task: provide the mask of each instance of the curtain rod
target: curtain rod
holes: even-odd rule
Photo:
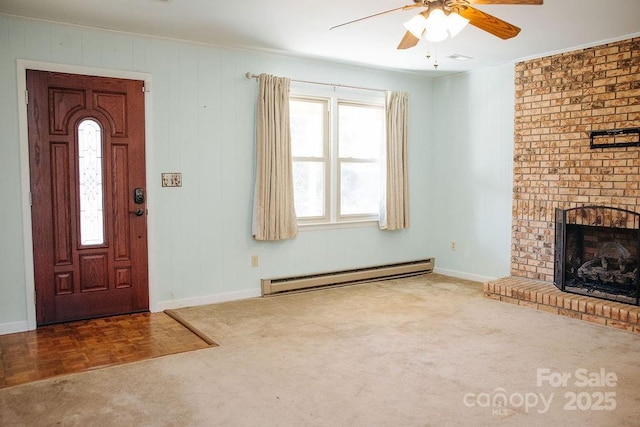
[[[386,93],[388,90],[372,88],[346,85],[320,82],[301,80],[291,79],[292,82],[311,84],[327,86],[340,87],[352,89],[364,90],[378,92],[382,92]],[[244,76],[248,79],[258,79],[259,75],[254,74],[248,71]]]

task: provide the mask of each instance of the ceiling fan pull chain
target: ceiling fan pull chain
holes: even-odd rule
[[[434,67],[437,71],[438,65],[439,67],[438,60],[438,52],[437,45],[434,47],[435,53]]]

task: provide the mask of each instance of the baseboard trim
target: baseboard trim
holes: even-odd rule
[[[498,279],[495,277],[485,276],[464,272],[459,271],[440,268],[436,267],[433,272],[435,273],[453,277],[468,280],[480,282],[484,283],[485,282]]]
[[[29,326],[27,321],[19,321],[21,322],[4,323],[0,325],[0,335],[10,334],[13,333],[24,332],[29,330]]]
[[[211,295],[201,297],[187,298],[178,300],[164,301],[158,302],[157,306],[157,311],[161,311],[177,309],[187,307],[206,305],[218,303],[238,300],[259,297],[261,296],[261,289],[248,289],[250,290],[237,291]]]
[[[185,307],[205,305],[230,301],[259,297],[261,297],[261,293],[260,289],[252,289],[248,290],[238,291],[212,295],[201,297],[189,298],[177,300],[159,302],[153,312],[161,312],[167,310],[176,309]],[[30,330],[28,321],[18,321],[20,322],[0,323],[0,335],[4,335],[14,333],[25,332]]]

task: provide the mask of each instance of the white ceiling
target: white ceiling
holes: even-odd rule
[[[414,48],[402,51],[395,50],[404,33],[402,23],[418,13],[419,9],[391,13],[329,31],[332,26],[375,13],[413,3],[409,0],[117,0],[0,0],[0,13],[29,17],[121,31],[200,42],[220,46],[255,49],[391,69],[418,71],[433,76],[486,67],[602,43],[640,34],[640,0],[544,0],[544,4],[536,6],[512,5],[478,5],[474,7],[522,28],[518,37],[504,41],[470,25],[455,38],[431,46],[432,60],[426,59],[427,45],[423,40]],[[462,62],[446,58],[453,53],[474,57],[469,61]],[[434,70],[433,59],[438,56],[439,70]]]

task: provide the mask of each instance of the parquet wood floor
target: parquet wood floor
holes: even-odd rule
[[[165,313],[141,313],[135,314],[88,320],[42,327],[34,331],[4,335],[0,335],[0,388],[12,386],[59,375],[72,373],[166,355],[210,347],[205,341]]]

